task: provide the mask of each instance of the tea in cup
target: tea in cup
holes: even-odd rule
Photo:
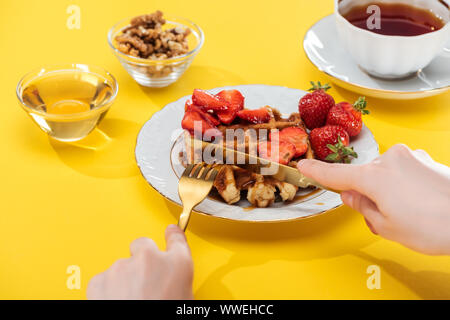
[[[412,5],[410,0],[336,0],[336,20],[338,30],[342,43],[359,66],[368,73],[377,77],[392,79],[407,77],[426,67],[440,53],[449,54],[444,51],[446,44],[450,45],[450,13],[448,3],[443,0],[416,0]]]

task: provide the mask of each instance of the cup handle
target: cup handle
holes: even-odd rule
[[[445,57],[450,57],[450,41],[448,41],[446,45],[447,46],[444,46],[442,55],[447,56]]]

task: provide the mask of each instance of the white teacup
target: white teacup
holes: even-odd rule
[[[450,55],[450,49],[445,49],[447,42],[450,46],[450,13],[449,8],[442,2],[445,1],[449,4],[449,0],[335,0],[335,13],[338,31],[343,45],[352,56],[358,65],[370,74],[382,78],[389,78],[393,79],[406,77],[424,68],[439,54],[446,51],[446,54]],[[399,36],[381,35],[355,26],[343,17],[347,10],[356,5],[366,5],[377,3],[402,3],[416,6],[420,8],[431,9],[434,13],[442,18],[446,24],[442,29],[425,34],[416,36]]]

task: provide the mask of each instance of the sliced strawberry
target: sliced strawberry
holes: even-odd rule
[[[191,100],[187,100],[185,104],[185,112],[189,111],[193,105],[192,101]]]
[[[218,97],[222,100],[228,102],[230,106],[236,109],[242,110],[244,107],[244,101],[245,99],[241,92],[237,90],[224,90],[215,95]]]
[[[269,122],[271,118],[271,116],[267,108],[263,107],[259,109],[251,110],[245,109],[238,112],[237,116],[243,120],[256,124]]]
[[[205,111],[200,107],[193,104],[192,103],[192,102],[188,100],[185,105],[185,111],[195,111],[199,113],[208,121],[214,126],[216,126],[220,124],[220,121],[212,114],[206,111]]]
[[[208,138],[216,137],[221,135],[221,132],[213,125],[203,117],[201,113],[192,110],[186,112],[182,121],[182,128],[189,131],[193,135],[198,137],[201,135]]]
[[[283,141],[272,141],[268,142],[264,141],[258,144],[258,148],[259,156],[268,160],[282,164],[287,165],[295,155],[296,151],[295,145],[289,142]],[[278,156],[276,153],[276,148],[278,148]]]
[[[235,110],[229,109],[231,110],[221,111],[217,111],[215,112],[221,123],[226,124],[231,124],[234,120],[236,117],[237,112],[233,111]]]
[[[195,105],[203,107],[206,110],[221,111],[228,110],[229,108],[229,104],[224,100],[203,90],[197,89],[195,89],[193,93],[192,100]]]
[[[236,117],[238,112],[244,108],[244,96],[237,90],[223,90],[216,95],[219,99],[228,103],[228,109],[226,110],[216,111],[216,114],[221,122],[225,124],[229,124],[233,122]]]
[[[284,141],[289,142],[295,145],[296,151],[294,157],[296,158],[301,156],[307,152],[308,148],[308,135],[305,130],[299,127],[288,127],[278,132],[278,134],[274,134],[270,133],[270,140],[278,140],[274,138],[278,136],[279,141]]]

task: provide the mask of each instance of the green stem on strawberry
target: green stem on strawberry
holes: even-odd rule
[[[326,145],[332,152],[327,156],[325,160],[330,162],[341,163],[345,163],[347,164],[351,162],[351,158],[358,158],[358,154],[354,151],[353,147],[347,147],[343,144],[341,139],[339,135],[338,139],[338,143],[334,145],[330,144]]]
[[[317,85],[314,81],[310,81],[312,88],[308,89],[308,91],[314,91],[323,90],[325,92],[330,89],[332,88],[328,83],[323,85],[322,85],[320,81],[317,82]]]
[[[370,114],[370,111],[366,109],[367,105],[367,102],[365,97],[359,97],[359,98],[353,105],[354,109],[360,112],[364,115],[366,115]]]

